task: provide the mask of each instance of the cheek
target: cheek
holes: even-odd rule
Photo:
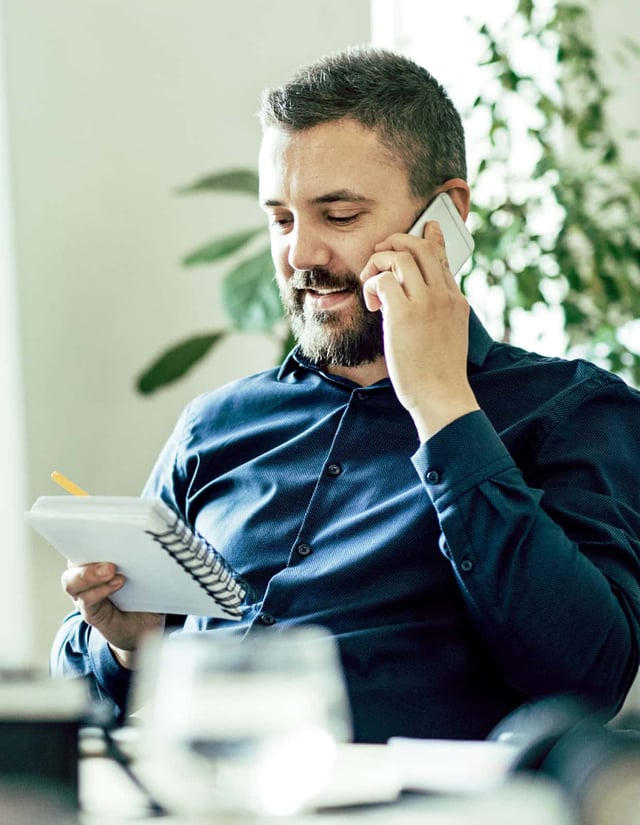
[[[369,259],[374,252],[374,247],[381,239],[378,232],[368,228],[361,231],[355,231],[351,233],[346,233],[341,240],[340,246],[336,251],[336,255],[339,256],[344,266],[350,270],[359,274],[365,267]]]
[[[283,300],[286,298],[284,297],[290,293],[289,284],[294,273],[294,271],[288,264],[286,257],[272,255],[275,273],[275,282],[278,289]]]
[[[345,250],[344,259],[346,269],[358,276],[364,269],[369,259],[374,251],[374,243],[365,242],[367,243],[353,244],[349,250]]]
[[[293,273],[293,269],[289,266],[288,257],[289,250],[287,245],[282,243],[278,243],[271,241],[271,256],[275,270],[276,278],[279,283],[288,280]]]

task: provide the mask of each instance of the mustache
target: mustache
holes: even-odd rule
[[[334,273],[326,269],[318,268],[311,270],[295,270],[289,282],[290,286],[297,290],[318,289],[336,289],[354,291],[360,291],[362,287],[359,277],[350,272],[340,273]]]

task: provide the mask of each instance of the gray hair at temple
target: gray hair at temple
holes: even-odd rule
[[[412,192],[417,197],[430,198],[437,187],[450,178],[467,178],[464,130],[460,116],[445,90],[427,70],[406,57],[381,49],[358,47],[330,55],[314,63],[303,67],[286,83],[278,88],[264,90],[259,113],[263,129],[273,127],[286,131],[299,131],[344,118],[351,118],[365,127],[376,131],[382,143],[406,168]]]

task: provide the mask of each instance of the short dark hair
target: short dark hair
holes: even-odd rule
[[[301,131],[323,123],[350,118],[377,132],[384,146],[405,165],[413,195],[427,199],[439,185],[452,178],[467,178],[464,129],[458,112],[445,90],[427,70],[406,57],[381,49],[366,47],[356,47],[328,56],[299,70],[290,81],[278,88],[264,90],[261,101],[260,118],[263,129],[274,127],[288,131]]]

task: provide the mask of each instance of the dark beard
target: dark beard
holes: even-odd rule
[[[331,366],[354,367],[377,360],[384,353],[383,344],[382,317],[380,312],[371,312],[367,309],[362,296],[362,283],[353,273],[334,274],[323,268],[305,271],[296,271],[284,285],[278,284],[285,313],[290,320],[292,332],[298,343],[302,355],[319,366]],[[305,314],[304,301],[306,289],[323,289],[338,288],[355,293],[357,303],[349,319],[343,312],[321,311],[309,315]]]

